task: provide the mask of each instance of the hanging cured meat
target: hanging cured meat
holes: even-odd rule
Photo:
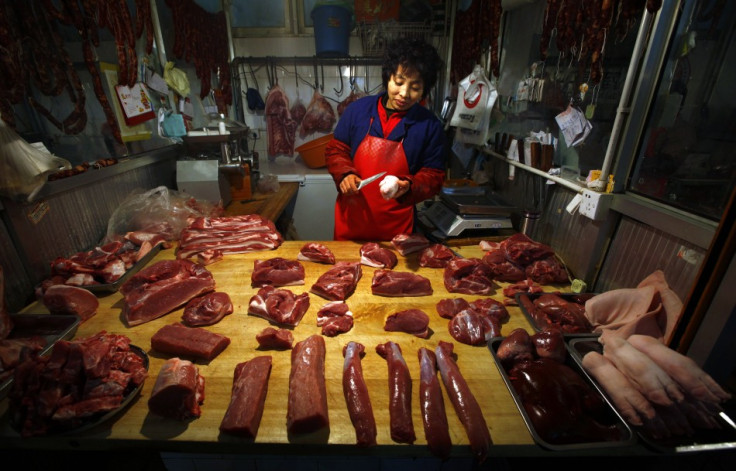
[[[299,134],[302,139],[310,134],[317,132],[327,133],[331,132],[336,120],[335,113],[331,105],[323,95],[315,90],[314,94],[299,128]]]
[[[278,155],[284,154],[290,156],[294,156],[294,145],[297,122],[293,119],[289,110],[289,100],[284,90],[278,85],[274,85],[270,90],[266,98],[265,109],[266,124],[267,128],[268,144],[267,150],[269,159],[273,160]]]

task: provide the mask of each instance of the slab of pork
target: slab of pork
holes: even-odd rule
[[[151,344],[152,348],[162,353],[210,361],[217,357],[230,343],[229,337],[197,327],[188,327],[179,323],[162,326],[151,338]]]
[[[237,364],[234,371],[234,377],[230,402],[218,430],[227,433],[252,439],[256,437],[262,416],[268,388],[268,383],[272,366],[272,356],[259,356],[248,361]]]
[[[88,319],[95,315],[99,306],[99,300],[94,294],[86,289],[78,287],[66,285],[54,285],[47,288],[43,294],[42,301],[51,314],[76,315],[83,321]]]
[[[325,355],[326,351],[324,339],[319,335],[313,335],[294,345],[291,354],[291,364],[287,410],[287,430],[289,434],[300,434],[314,432],[329,426],[329,422],[325,378]]]
[[[399,272],[391,270],[381,269],[377,269],[374,273],[371,286],[372,294],[380,296],[395,297],[405,297],[428,296],[432,295],[433,291],[430,280],[427,278],[411,272]]]
[[[199,369],[190,361],[174,357],[166,361],[162,366],[150,395],[148,402],[149,411],[157,415],[182,421],[200,417],[201,413],[200,405],[204,403],[205,393],[205,378],[199,374]]]

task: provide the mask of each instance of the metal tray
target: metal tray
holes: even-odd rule
[[[102,292],[111,293],[118,291],[121,285],[125,283],[130,277],[139,271],[151,260],[156,256],[161,249],[162,244],[156,244],[142,259],[137,262],[129,269],[119,279],[112,283],[100,284],[81,286],[83,288],[94,293]]]
[[[732,399],[724,408],[724,414],[716,418],[722,428],[715,430],[696,429],[695,435],[686,437],[679,436],[666,439],[654,439],[643,427],[632,426],[640,441],[652,450],[665,453],[703,452],[707,450],[730,449],[736,449],[736,426],[732,419],[736,417],[736,405]],[[582,359],[587,352],[594,351],[602,353],[603,347],[596,339],[575,338],[568,341],[568,350],[574,360],[579,366],[585,376],[593,383],[599,385],[595,379],[588,375],[582,366]],[[607,397],[606,393],[601,387],[597,386],[600,391]]]
[[[493,193],[475,194],[465,194],[457,193],[455,194],[441,193],[440,198],[448,207],[460,215],[475,216],[488,216],[507,217],[517,209],[510,205],[499,196]]]
[[[575,302],[582,296],[587,297],[592,297],[596,295],[592,293],[577,294],[573,293],[517,293],[515,296],[516,301],[522,312],[536,332],[544,331],[544,326],[540,325],[537,321],[533,313],[529,311],[529,308],[525,302],[528,301],[529,305],[533,305],[533,302],[543,294],[556,294],[566,301]],[[563,336],[566,338],[572,338],[583,337],[587,338],[600,336],[600,333],[594,332],[563,332]]]
[[[57,341],[71,339],[76,332],[81,320],[77,315],[70,315],[32,314],[9,314],[14,325],[8,339],[26,338],[34,336],[43,336],[46,340],[46,345],[39,353],[39,355],[47,355]],[[13,383],[13,376],[0,383],[0,400],[6,397]]]
[[[609,449],[630,446],[636,444],[636,436],[633,431],[594,382],[582,371],[580,366],[572,358],[569,352],[569,347],[565,364],[579,374],[602,398],[607,406],[605,416],[606,424],[613,425],[619,430],[621,439],[614,441],[597,441],[560,444],[551,443],[540,436],[525,409],[521,398],[516,391],[508,376],[506,371],[496,354],[498,347],[505,338],[497,337],[489,341],[488,345],[497,367],[530,433],[537,444],[544,448],[555,451],[571,451],[595,449]]]

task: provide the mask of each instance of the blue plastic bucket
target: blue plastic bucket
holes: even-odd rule
[[[352,29],[352,15],[349,9],[338,5],[318,5],[313,8],[311,12],[314,28],[316,55],[319,57],[341,57],[348,56],[350,32]]]

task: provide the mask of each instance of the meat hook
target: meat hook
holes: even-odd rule
[[[259,87],[256,76],[253,70],[252,65],[250,62],[248,64],[250,72],[255,83],[255,89],[258,90],[259,88]]]
[[[313,64],[313,68],[315,80],[315,90],[319,89],[320,85],[319,84],[319,78],[317,64],[316,58]]]
[[[337,67],[338,69],[338,73],[340,80],[340,87],[339,91],[335,88],[333,88],[333,90],[339,97],[343,92],[344,86],[343,81],[341,65],[339,63]]]
[[[324,64],[320,62],[321,78],[320,91],[323,95],[324,93],[324,80],[325,82],[324,75]]]

